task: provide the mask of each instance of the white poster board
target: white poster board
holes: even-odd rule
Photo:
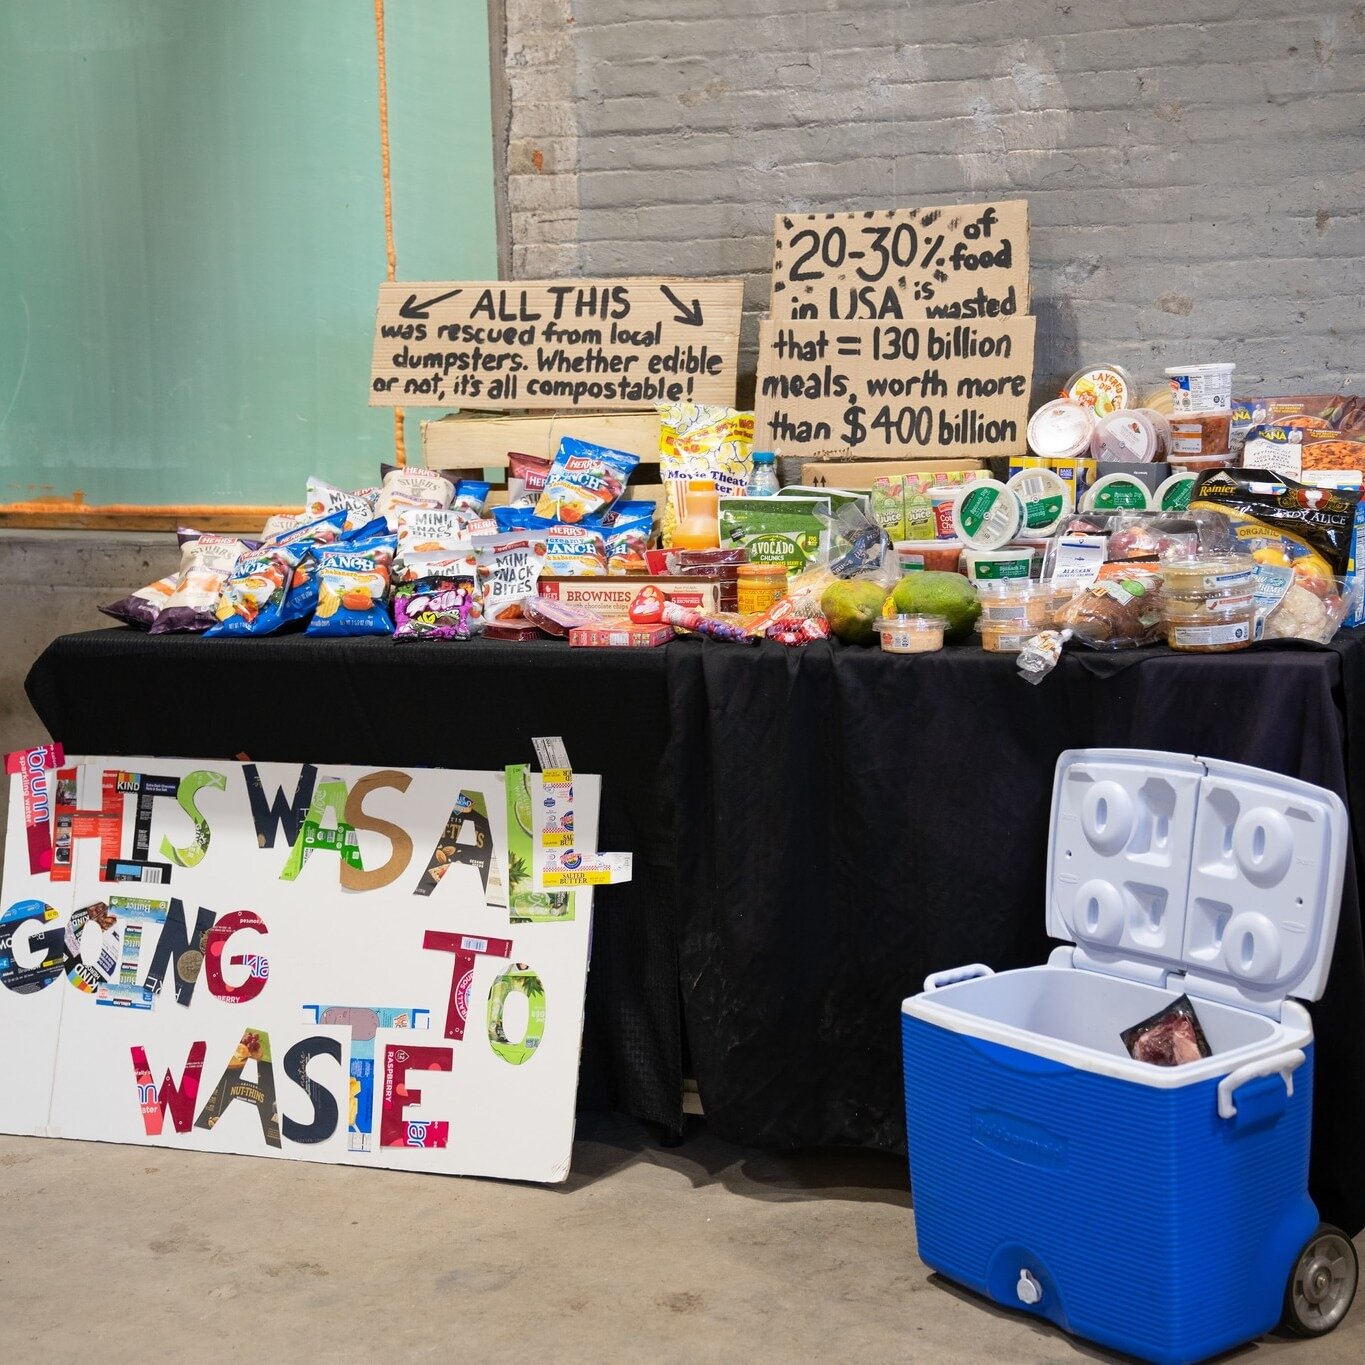
[[[541,781],[531,778],[531,800],[509,803],[504,773],[330,767],[157,759],[70,759],[53,781],[56,864],[51,873],[30,874],[18,777],[10,805],[0,929],[0,1131],[410,1170],[551,1182],[566,1179],[571,1154],[590,927],[591,890],[533,894],[524,858],[509,859],[508,818],[538,833]],[[574,845],[595,852],[599,778],[572,774]]]

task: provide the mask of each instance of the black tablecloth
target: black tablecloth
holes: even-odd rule
[[[386,640],[207,641],[112,630],[59,638],[30,671],[27,690],[44,724],[74,752],[406,764],[493,768],[529,751],[532,735],[562,733],[577,768],[604,775],[601,846],[635,851],[636,881],[600,892],[584,1051],[584,1092],[680,1131],[680,1006],[709,1123],[723,1135],[752,1145],[865,1145],[904,1150],[898,1007],[930,971],[981,959],[999,969],[1043,962],[1046,834],[1054,762],[1062,749],[1100,745],[1162,749],[1225,758],[1305,777],[1365,805],[1365,630],[1344,633],[1331,648],[1264,646],[1231,656],[1071,653],[1040,687],[1019,680],[1012,659],[967,646],[903,659],[822,642],[799,651],[682,640],[656,651],[571,651],[561,644],[394,645]],[[1357,1158],[1365,1108],[1365,959],[1354,857],[1347,875],[1334,967],[1324,1000],[1314,1008],[1318,1060],[1311,1187],[1323,1216],[1353,1232],[1365,1225],[1365,1169]]]

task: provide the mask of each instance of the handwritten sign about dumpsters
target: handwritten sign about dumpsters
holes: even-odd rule
[[[376,406],[436,406],[469,409],[636,409],[680,401],[734,404],[742,283],[734,280],[675,280],[650,278],[521,282],[384,283],[379,289],[370,400]]]
[[[1027,315],[1030,309],[1028,212],[1027,200],[982,204],[823,214],[782,214],[776,217],[771,309],[773,320],[991,319]]]
[[[1031,316],[1002,321],[969,324],[933,321],[857,323],[768,321],[761,325],[757,383],[755,439],[789,456],[834,459],[885,459],[892,455],[915,457],[1008,455],[1024,452],[1032,374],[1035,322]]]

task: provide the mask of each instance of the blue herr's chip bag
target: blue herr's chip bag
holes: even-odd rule
[[[606,510],[622,496],[631,475],[639,463],[638,456],[569,437],[563,437],[535,509],[537,516],[574,525]]]
[[[267,544],[293,549],[298,559],[288,591],[272,629],[307,618],[315,609],[317,598],[316,574],[318,563],[310,551],[318,546],[336,543],[344,536],[348,512],[341,507],[323,516],[281,533]]]
[[[278,629],[281,623],[281,613],[302,552],[298,548],[275,545],[242,555],[222,588],[216,608],[218,622],[206,632],[206,636],[223,636],[268,634]]]
[[[323,636],[392,635],[393,626],[385,601],[389,588],[394,545],[391,537],[362,543],[350,542],[338,545],[315,547],[312,553],[318,561],[316,610],[307,628],[307,634]]]

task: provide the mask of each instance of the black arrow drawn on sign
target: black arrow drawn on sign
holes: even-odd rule
[[[674,292],[666,285],[660,285],[661,291],[668,300],[678,311],[674,320],[683,325],[698,327],[703,326],[703,318],[700,300],[694,298],[689,306],[684,304]]]
[[[426,320],[429,316],[428,309],[462,292],[459,288],[429,299],[418,305],[416,295],[411,293],[399,310],[400,317],[413,320]]]

